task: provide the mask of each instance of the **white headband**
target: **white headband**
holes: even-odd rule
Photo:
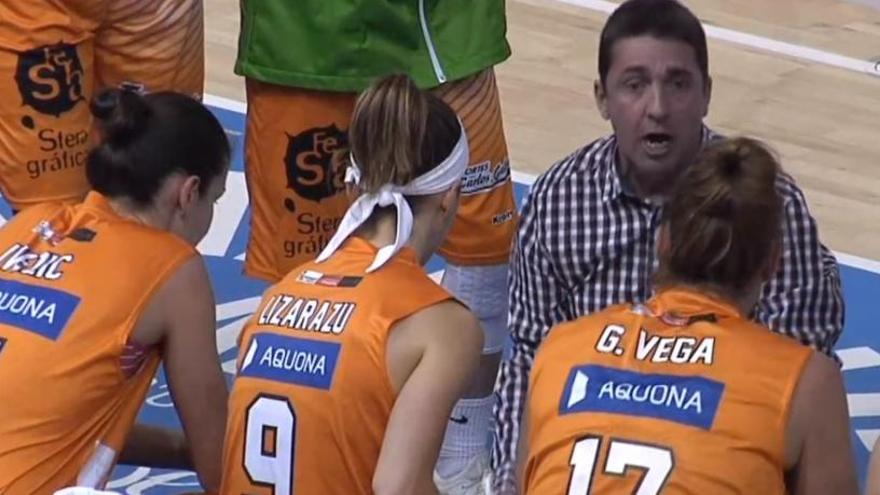
[[[375,193],[361,195],[347,210],[335,234],[317,258],[318,263],[327,260],[353,232],[369,218],[376,206],[382,207],[395,205],[397,210],[397,226],[394,244],[380,248],[373,262],[366,270],[369,273],[379,268],[400,250],[408,241],[412,233],[413,215],[405,196],[414,196],[436,194],[449,189],[459,182],[469,162],[469,147],[464,127],[459,120],[461,127],[461,133],[458,141],[448,157],[436,167],[405,185],[386,184]],[[353,157],[351,157],[351,165],[346,172],[346,182],[360,183],[361,173]]]

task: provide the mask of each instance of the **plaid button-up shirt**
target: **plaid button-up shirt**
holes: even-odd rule
[[[657,266],[655,243],[663,207],[628,194],[617,172],[617,139],[612,136],[593,142],[555,164],[535,181],[524,206],[510,267],[509,319],[513,344],[512,356],[502,364],[497,389],[499,395],[495,410],[495,439],[492,462],[495,488],[515,486],[516,451],[529,374],[539,344],[555,324],[589,314],[620,302],[645,302],[652,294],[650,280]],[[814,220],[810,214],[803,194],[789,175],[781,173],[776,185],[784,203],[783,251],[777,275],[765,286],[753,317],[765,325],[830,355],[843,327],[844,305],[836,258],[820,241]],[[704,127],[704,142],[719,137]]]

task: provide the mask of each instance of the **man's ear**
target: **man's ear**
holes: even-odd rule
[[[597,108],[600,114],[605,121],[609,119],[607,108],[607,96],[605,90],[604,85],[601,80],[598,79],[594,81],[594,97]]]
[[[708,115],[711,98],[712,92],[712,84],[713,82],[711,76],[707,76],[707,79],[704,86],[704,100],[703,102],[704,106],[703,113],[703,117],[706,117]]]

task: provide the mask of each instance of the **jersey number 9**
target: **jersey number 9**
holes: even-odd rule
[[[274,495],[292,495],[293,483],[294,452],[296,429],[296,415],[290,402],[287,398],[264,395],[260,395],[248,408],[246,414],[244,456],[244,470],[253,485],[272,487]]]

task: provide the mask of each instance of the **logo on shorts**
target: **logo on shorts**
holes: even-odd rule
[[[16,70],[15,79],[24,104],[30,106],[40,113],[57,116],[72,109],[79,101],[84,100],[84,70],[75,45],[64,43],[44,46],[20,53]]]
[[[294,136],[288,135],[288,143],[285,161],[288,186],[302,198],[318,202],[326,198],[334,196],[345,189],[344,177],[346,164],[345,155],[348,151],[348,136],[334,124],[328,127],[312,128]],[[285,204],[288,210],[295,210],[292,201],[286,199]]]
[[[508,210],[504,212],[493,216],[492,223],[493,225],[497,226],[509,221],[513,218],[514,214],[513,210]]]
[[[479,193],[493,189],[502,185],[509,181],[511,173],[509,162],[507,159],[494,165],[488,160],[478,164],[468,167],[465,171],[462,178],[461,195],[470,195]]]

